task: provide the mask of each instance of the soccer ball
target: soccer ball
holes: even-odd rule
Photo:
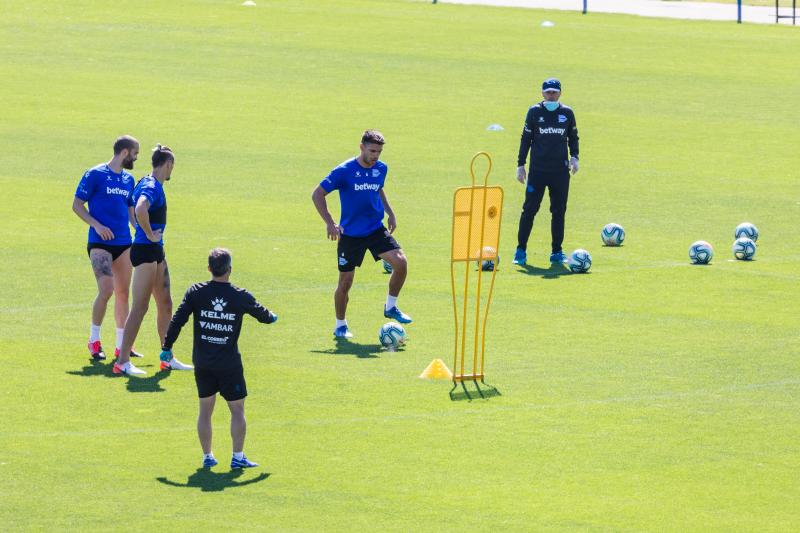
[[[601,239],[606,246],[620,246],[625,238],[625,232],[621,225],[614,223],[609,223],[602,228],[601,235]]]
[[[592,264],[592,259],[588,251],[581,249],[577,249],[570,254],[567,264],[570,270],[574,273],[584,273],[588,271]]]
[[[496,255],[496,251],[493,247],[487,246],[483,248],[483,256],[488,257],[496,256],[492,259],[484,259],[478,262],[480,270],[489,272],[494,271],[500,260],[499,255]]]
[[[381,327],[379,331],[379,342],[386,348],[392,350],[405,343],[406,337],[406,333],[402,325],[396,322],[388,322]]]
[[[494,271],[496,264],[495,260],[490,260],[486,259],[488,260],[483,260],[481,264],[481,270],[489,272]],[[499,262],[499,257],[498,255],[497,262]]]
[[[385,260],[382,260],[383,268],[385,271],[385,272],[390,274],[393,272],[393,268],[390,263]]]
[[[752,239],[745,237],[741,237],[736,239],[733,245],[733,252],[736,259],[743,260],[751,260],[756,252],[756,247],[755,243]]]
[[[746,237],[754,242],[757,242],[759,235],[758,229],[751,223],[747,222],[743,222],[736,227],[734,234],[735,239],[738,239],[742,237]]]
[[[690,246],[689,253],[690,260],[695,264],[708,264],[713,257],[714,253],[713,248],[710,243],[701,240],[695,242]]]

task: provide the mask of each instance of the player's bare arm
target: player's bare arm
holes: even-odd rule
[[[135,230],[136,224],[136,220],[134,208],[131,205],[128,209],[129,221],[130,226]]]
[[[88,211],[85,206],[86,202],[80,198],[74,197],[72,207],[73,212],[82,220],[94,229],[103,240],[110,240],[115,238],[114,234],[111,229],[97,221]]]
[[[318,212],[322,219],[326,224],[327,228],[327,235],[330,240],[337,241],[341,233],[341,228],[334,220],[329,211],[327,206],[326,195],[328,194],[321,186],[317,186],[312,193],[312,200]]]
[[[150,241],[156,243],[161,240],[162,232],[160,229],[153,231],[150,222],[149,213],[150,201],[143,197],[140,197],[135,208],[135,214],[140,226]]]
[[[393,233],[397,226],[396,217],[386,195],[384,189],[380,189],[379,193],[384,206],[384,209],[388,216],[387,221],[387,228],[391,234]]]

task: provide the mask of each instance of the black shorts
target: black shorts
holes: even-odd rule
[[[363,237],[353,237],[345,235],[341,235],[338,241],[337,251],[338,261],[338,268],[340,272],[348,272],[353,271],[356,267],[361,265],[367,249],[370,251],[375,261],[380,260],[380,254],[393,250],[402,248],[384,226],[372,233]]]
[[[130,256],[132,265],[136,267],[142,264],[155,262],[160,263],[164,261],[165,257],[163,246],[157,243],[145,244],[137,244],[135,243],[131,245],[131,251]]]
[[[96,248],[104,250],[109,252],[112,256],[112,262],[114,261],[128,249],[132,246],[130,245],[110,245],[101,243],[93,242],[89,242],[87,246],[87,253],[91,258],[91,250]]]
[[[230,369],[222,369],[218,370],[198,368],[196,367],[194,372],[199,398],[204,398],[212,396],[219,392],[226,401],[234,401],[242,399],[247,396],[246,384],[242,367]]]

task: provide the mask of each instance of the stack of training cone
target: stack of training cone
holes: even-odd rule
[[[419,377],[423,379],[443,379],[450,380],[454,377],[452,373],[441,359],[434,359],[426,368]]]

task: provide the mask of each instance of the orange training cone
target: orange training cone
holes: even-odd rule
[[[450,380],[454,377],[452,373],[441,359],[434,359],[418,377],[424,379],[445,379]]]

